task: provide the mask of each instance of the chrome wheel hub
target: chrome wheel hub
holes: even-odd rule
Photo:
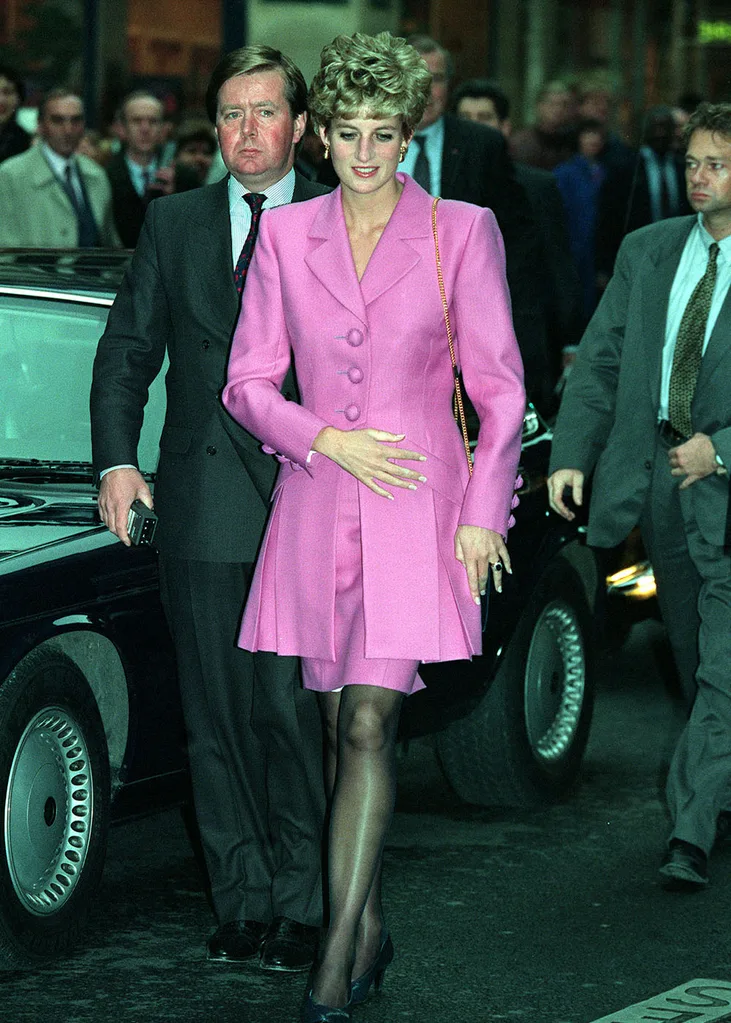
[[[58,912],[71,896],[81,876],[91,834],[93,814],[93,778],[87,745],[81,728],[71,713],[58,707],[48,707],[36,714],[27,726],[18,744],[11,766],[4,809],[4,839],[10,877],[17,896],[27,910],[38,916],[47,916]]]
[[[549,766],[564,757],[573,744],[579,725],[585,693],[586,677],[586,664],[581,629],[574,610],[567,602],[556,600],[545,606],[535,626],[526,662],[524,700],[527,734],[534,757]]]

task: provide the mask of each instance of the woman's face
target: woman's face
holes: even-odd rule
[[[13,117],[19,105],[19,97],[15,84],[1,74],[0,77],[0,127]]]
[[[401,145],[407,140],[404,134],[402,117],[398,115],[382,118],[363,116],[369,111],[361,111],[357,116],[350,118],[334,118],[328,131],[319,129],[323,143],[329,142],[333,167],[344,188],[362,195],[375,193],[392,183],[399,161]]]

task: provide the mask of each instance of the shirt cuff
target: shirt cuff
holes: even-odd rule
[[[110,467],[103,470],[99,473],[99,478],[100,480],[104,478],[104,476],[113,471],[124,468],[128,468],[137,469],[136,465],[125,463],[123,464],[115,465]]]

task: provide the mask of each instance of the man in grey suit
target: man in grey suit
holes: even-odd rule
[[[296,175],[293,166],[295,148],[305,128],[306,85],[300,71],[278,50],[254,45],[228,53],[214,70],[207,94],[208,113],[215,126],[229,176],[213,185],[158,199],[149,206],[138,245],[115,302],[95,360],[91,400],[94,467],[100,480],[99,507],[104,523],[126,543],[128,510],[136,498],[152,506],[152,493],[137,468],[137,445],[148,388],[168,355],[167,406],[155,492],[159,542],[162,597],[176,650],[196,809],[218,928],[208,941],[208,959],[220,962],[254,961],[273,971],[306,970],[312,963],[321,920],[321,836],[324,807],[320,723],[315,698],[300,687],[296,660],[240,650],[236,645],[238,626],[265,523],[277,464],[254,439],[230,419],[220,403],[230,342],[260,218],[269,207],[312,197],[326,190]]]
[[[731,560],[726,539],[731,445],[731,104],[702,104],[687,125],[686,181],[689,201],[697,216],[668,219],[631,233],[622,244],[613,277],[581,343],[556,424],[550,469],[549,492],[552,508],[568,519],[575,517],[565,495],[570,492],[574,505],[582,505],[584,480],[593,472],[588,540],[605,548],[619,544],[638,521],[655,570],[659,602],[682,680],[692,700],[692,710],[673,757],[667,783],[667,798],[673,826],[661,873],[666,887],[696,889],[707,885],[707,859],[716,838],[719,815],[728,809],[731,785]]]

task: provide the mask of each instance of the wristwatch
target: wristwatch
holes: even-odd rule
[[[728,471],[720,455],[716,452],[714,452],[717,465],[716,473],[720,475],[725,475]]]

